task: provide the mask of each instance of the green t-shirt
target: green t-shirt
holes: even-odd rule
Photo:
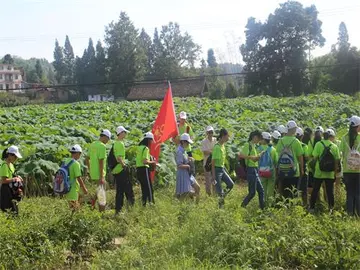
[[[284,147],[284,146],[288,146],[291,145],[291,150],[293,155],[294,161],[294,165],[295,165],[297,169],[296,170],[295,177],[300,177],[300,171],[299,160],[298,158],[304,155],[303,148],[301,143],[296,137],[292,136],[284,136],[283,139],[282,137],[276,147],[277,152],[280,159],[280,155]]]
[[[335,172],[324,172],[320,170],[320,165],[319,161],[325,149],[323,143],[327,147],[331,145],[330,151],[336,160],[340,160],[340,156],[338,147],[333,143],[328,140],[321,140],[323,141],[317,143],[312,154],[313,157],[317,159],[314,176],[315,178],[324,179],[334,179],[335,177]]]
[[[150,153],[149,148],[143,145],[141,145],[137,147],[136,162],[136,167],[149,167],[149,165],[146,165],[142,162],[145,160],[150,160]]]
[[[77,201],[79,196],[80,186],[79,182],[78,182],[77,178],[82,176],[80,163],[79,162],[75,160],[69,168],[69,173],[70,183],[71,187],[69,192],[65,196],[67,200],[72,201]],[[72,158],[68,158],[64,160],[64,163],[67,164],[70,162],[71,162]]]
[[[226,153],[225,145],[216,144],[213,149],[212,156],[212,160],[215,160],[215,167],[219,167],[224,168],[225,165]]]
[[[255,145],[252,143],[246,142],[241,151],[241,154],[247,156],[258,156],[257,150]],[[245,163],[247,167],[257,168],[258,167],[258,163],[257,161],[255,162],[249,159],[245,159]]]
[[[107,167],[106,161],[107,157],[106,156],[106,145],[100,141],[95,141],[90,145],[89,149],[90,169],[90,178],[93,180],[100,180],[100,174],[99,161],[102,160],[104,161],[103,171],[103,175],[105,178],[106,174],[106,165]]]
[[[1,165],[0,170],[0,177],[4,177],[8,179],[12,179],[13,177],[13,175],[15,171],[14,165],[11,162],[9,165],[5,162],[4,161]]]
[[[348,169],[347,160],[348,157],[350,152],[349,140],[349,136],[347,133],[342,139],[340,145],[340,149],[339,149],[342,154],[343,170],[344,173],[360,173],[360,169],[359,171],[353,170]],[[356,138],[353,148],[360,152],[360,136],[359,134]]]
[[[188,133],[193,140],[194,136],[194,133],[191,127],[191,126],[186,123],[182,126],[180,126],[178,127],[179,131],[179,136],[177,136],[177,139],[180,139],[180,136],[185,133]],[[188,152],[189,152],[193,149],[192,148],[190,144],[186,148],[185,150]]]
[[[114,143],[113,148],[114,146],[114,155],[116,158],[121,157],[123,161],[124,159],[125,161],[125,149],[124,142],[119,140],[116,140]],[[112,170],[112,174],[118,174],[122,172],[123,171],[123,167],[122,164],[118,163],[114,169]]]

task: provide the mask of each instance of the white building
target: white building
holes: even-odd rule
[[[22,88],[23,80],[20,70],[16,70],[13,65],[5,64],[0,64],[0,91],[3,90],[7,90],[18,89]]]

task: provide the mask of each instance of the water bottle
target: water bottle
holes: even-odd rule
[[[103,185],[100,185],[97,190],[97,196],[98,204],[101,206],[105,206],[106,204],[106,193]]]

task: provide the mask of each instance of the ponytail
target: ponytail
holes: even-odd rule
[[[314,143],[314,147],[316,144],[316,143],[322,140],[322,135],[321,137],[322,133],[318,131],[315,132]]]
[[[326,132],[322,135],[324,136],[324,140],[329,140],[330,136],[330,133]]]
[[[350,124],[349,133],[349,145],[351,150],[354,146],[358,133],[357,131],[358,127],[356,126],[351,126]]]
[[[9,154],[7,153],[8,149],[9,148],[7,148],[3,150],[1,159],[3,160],[7,159]]]
[[[309,141],[311,140],[312,130],[311,128],[305,128],[304,133],[304,137],[303,135],[302,142],[307,145],[308,145]]]

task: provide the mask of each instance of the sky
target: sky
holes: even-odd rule
[[[202,48],[202,57],[206,59],[206,53],[209,48],[214,48],[218,62],[241,63],[242,59],[238,48],[245,40],[244,32],[248,17],[253,17],[263,21],[285,0],[253,0],[249,1],[229,0],[133,0],[0,0],[1,8],[0,55],[10,54],[20,56],[26,59],[33,57],[47,59],[52,62],[55,38],[59,40],[60,44],[64,44],[65,36],[69,35],[75,54],[81,56],[88,43],[89,36],[96,42],[103,39],[105,26],[112,21],[117,21],[121,10],[126,12],[137,28],[144,28],[152,37],[155,27],[159,28],[171,21],[179,23],[182,31],[187,31]],[[318,56],[329,52],[332,44],[337,43],[338,27],[342,20],[347,24],[351,44],[360,48],[360,35],[357,28],[360,23],[360,0],[299,0],[305,7],[315,4],[319,12],[319,18],[323,23],[322,29],[326,42],[325,47],[316,49],[312,52],[312,56]]]

